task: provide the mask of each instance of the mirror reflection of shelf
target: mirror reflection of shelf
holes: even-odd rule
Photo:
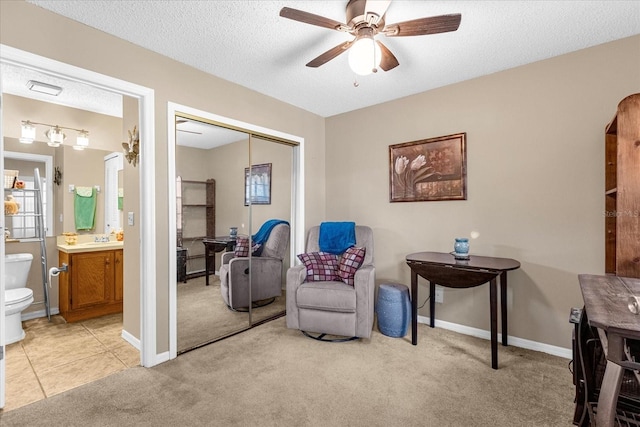
[[[205,181],[187,180],[177,176],[176,183],[177,245],[179,249],[185,249],[186,279],[201,276],[205,274],[204,246],[201,242],[205,237],[215,237],[215,179],[209,179]]]

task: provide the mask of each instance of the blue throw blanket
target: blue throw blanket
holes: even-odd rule
[[[285,224],[289,225],[288,221],[273,219],[265,222],[258,231],[257,233],[252,236],[252,241],[254,245],[256,244],[260,245],[264,244],[267,240],[273,228],[277,225],[281,224]]]
[[[321,251],[339,255],[343,253],[350,247],[355,245],[356,241],[355,232],[355,222],[324,222],[320,224],[319,239],[319,247]]]

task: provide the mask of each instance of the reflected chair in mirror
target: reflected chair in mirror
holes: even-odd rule
[[[314,277],[308,276],[313,274],[304,263],[288,269],[286,279],[286,322],[288,328],[299,329],[308,337],[323,341],[347,341],[360,338],[371,338],[374,316],[375,276],[373,234],[371,227],[355,225],[355,245],[337,258],[341,267],[347,262],[352,249],[358,250],[365,249],[364,256],[359,259],[360,264],[348,281],[342,273],[343,268],[340,268],[341,275],[330,280],[330,275],[324,276],[322,272]],[[319,252],[321,257],[330,255],[319,251],[320,226],[314,226],[309,231],[304,256],[316,256]]]
[[[238,311],[247,311],[249,306],[249,286],[251,282],[251,300],[253,308],[269,304],[282,294],[283,261],[288,249],[290,234],[289,224],[277,224],[271,231],[268,238],[260,248],[259,255],[253,254],[250,261],[247,252],[246,256],[237,256],[244,246],[240,243],[243,238],[249,240],[247,236],[238,236],[235,252],[223,252],[220,270],[220,289],[223,300],[230,309]]]

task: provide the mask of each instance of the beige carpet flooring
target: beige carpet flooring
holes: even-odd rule
[[[228,309],[222,298],[220,291],[220,281],[216,276],[210,275],[210,286],[205,286],[205,276],[189,279],[187,283],[177,283],[177,348],[179,352],[247,328],[249,324],[249,314],[245,312],[235,312]],[[263,307],[253,308],[251,321],[255,323],[285,311],[286,300],[284,290],[282,296],[277,298],[275,302]]]
[[[419,324],[419,345],[411,346],[409,334],[406,338],[390,338],[379,333],[375,327],[372,339],[338,343],[318,342],[305,337],[298,331],[287,329],[284,317],[223,340],[182,355],[176,359],[152,368],[136,367],[2,415],[0,421],[1,426],[208,426],[565,426],[571,426],[574,393],[568,360],[514,347],[499,347],[499,370],[490,369],[490,345],[489,341]]]

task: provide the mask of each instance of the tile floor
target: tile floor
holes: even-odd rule
[[[6,346],[6,372],[5,405],[4,412],[17,408],[99,379],[139,364],[140,358],[139,351],[121,337],[122,325],[122,313],[69,324],[60,316],[52,316],[50,323],[45,317],[22,322],[26,335],[25,340]]]

